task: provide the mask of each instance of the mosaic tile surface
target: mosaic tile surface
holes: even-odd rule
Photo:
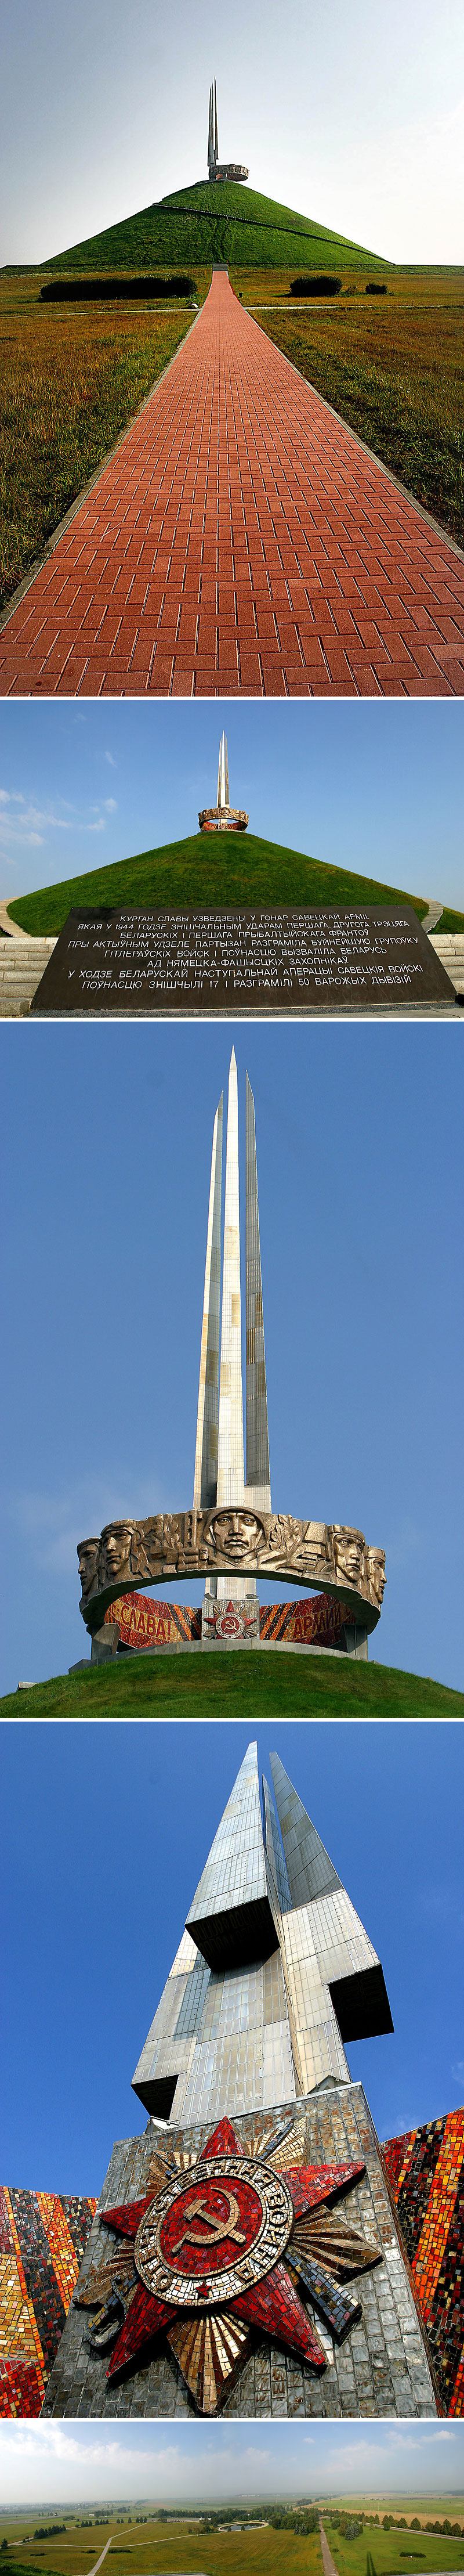
[[[201,1608],[153,1599],[142,1593],[134,1592],[112,1602],[105,1612],[105,1623],[114,1622],[119,1625],[122,1643],[141,1649],[182,1642],[201,1642]],[[262,1639],[343,1647],[343,1629],[354,1625],[354,1614],[349,1607],[327,1595],[322,1594],[318,1597],[260,1606],[260,1634]]]
[[[0,2417],[38,2415],[78,2276],[95,2210],[95,2200],[0,2187]]]
[[[361,2161],[365,2169],[345,2203],[337,2203],[337,2228],[357,2229],[380,2260],[359,2276],[358,2297],[361,2313],[347,2340],[338,2345],[307,2299],[307,2312],[322,2344],[327,2367],[317,2373],[305,2359],[291,2353],[256,2324],[238,2377],[225,2401],[224,2413],[233,2417],[435,2417],[439,2410],[423,2332],[375,2132],[361,2086],[343,2083],[305,2100],[275,2103],[269,2112],[247,2115],[235,2123],[247,2155],[257,2154],[290,2115],[295,2124],[291,2150],[293,2162],[324,2164]],[[176,2358],[174,2342],[163,2336],[144,2360],[117,2383],[107,2380],[108,2361],[87,2348],[88,2308],[72,2303],[44,2399],[45,2416],[138,2417],[189,2416],[193,2400]],[[149,2125],[144,2136],[123,2140],[115,2146],[101,2197],[101,2209],[139,2200],[148,2188],[156,2133]],[[108,2264],[108,2229],[96,2213],[79,2283],[79,2303],[84,2298],[87,2275],[94,2277]],[[168,2138],[175,2160],[199,2156],[207,2141],[208,2129],[201,2123],[186,2130],[171,2123]],[[289,2160],[288,2138],[281,2148],[282,2163]]]
[[[464,2414],[464,2108],[386,2143],[382,2151],[430,2347],[444,2414],[451,2416]]]
[[[105,1613],[105,1623],[114,1622],[119,1625],[122,1643],[141,1650],[180,1642],[201,1642],[201,1605],[196,1608],[153,1599],[142,1593],[135,1592],[112,1602]]]
[[[354,1614],[349,1607],[325,1594],[316,1597],[260,1606],[260,1636],[275,1641],[282,1639],[289,1643],[304,1643],[334,1647],[342,1645],[344,1628],[354,1626]]]

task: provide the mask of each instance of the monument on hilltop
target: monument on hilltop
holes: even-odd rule
[[[351,2080],[345,2045],[393,2030],[382,1965],[338,1872],[277,1755],[270,1756],[273,1790],[263,1777],[261,1805],[256,1744],[248,1746],[189,1910],[177,1953],[133,2078],[133,2088],[149,2114],[145,2134],[116,2144],[46,2392],[45,2416],[116,2415],[122,2407],[125,2415],[156,2417],[193,2408],[206,2417],[223,2407],[233,2416],[358,2415],[435,2416],[439,2411],[431,2361],[373,2122],[362,2084]]]
[[[208,137],[208,170],[210,183],[231,181],[239,183],[247,180],[249,173],[245,166],[230,163],[220,164],[218,154],[218,135],[217,112],[216,79],[210,86]]]
[[[244,832],[248,824],[248,815],[245,811],[232,808],[229,801],[229,781],[227,739],[223,731],[219,754],[217,797],[216,808],[205,809],[199,813],[200,832],[213,831],[225,831]]]
[[[223,1094],[214,1119],[207,1232],[193,1499],[191,1509],[108,1524],[100,1535],[81,1542],[77,1549],[82,1586],[81,1611],[92,1638],[92,1653],[173,1643],[216,1645],[297,1644],[367,1656],[369,1635],[380,1618],[385,1580],[385,1552],[368,1545],[361,1530],[304,1519],[271,1508],[268,1423],[254,1101],[246,1074],[245,1230],[246,1358],[246,1465],[243,1417],[238,1092],[235,1052],[232,1048],[229,1075],[226,1147],[224,1227],[222,1236]],[[141,1587],[170,1584],[199,1576],[205,1586],[201,1613],[174,1605],[169,1626],[148,1633]],[[264,1580],[320,1596],[302,1603],[293,1599],[260,1608],[256,1585]],[[163,1620],[163,1604],[146,1605]]]

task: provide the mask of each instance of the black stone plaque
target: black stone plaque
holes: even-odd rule
[[[411,907],[393,905],[352,908],[132,909],[71,911],[31,1004],[33,1013],[60,1015],[214,1015],[299,1014],[352,1010],[372,1012],[455,1007],[454,989]]]

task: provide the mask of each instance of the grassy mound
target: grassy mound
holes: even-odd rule
[[[72,908],[108,905],[217,905],[254,904],[354,906],[399,901],[411,903],[421,919],[427,909],[426,900],[384,884],[271,843],[255,835],[199,835],[192,836],[15,899],[8,906],[9,918],[32,936],[57,935]],[[464,926],[464,916],[455,916],[456,927]]]
[[[314,266],[316,252],[318,265],[336,252],[338,266],[377,266],[377,255],[255,191],[230,181],[213,188],[206,180],[189,187],[176,192],[41,264],[46,271],[92,269],[183,266],[188,262],[275,267],[288,266]]]
[[[288,1654],[277,1649],[205,1656],[199,1650],[123,1657],[106,1666],[90,1665],[81,1673],[60,1676],[12,1694],[0,1701],[0,1718],[123,1720],[131,1719],[241,1721],[253,1730],[258,1722],[273,1723],[307,1720],[463,1720],[464,1696],[434,1681],[378,1665],[319,1656]]]

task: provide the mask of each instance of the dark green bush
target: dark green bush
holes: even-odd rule
[[[340,293],[342,282],[340,278],[330,273],[322,274],[314,274],[308,273],[303,276],[298,277],[291,282],[290,291],[292,295],[313,297],[318,295],[331,296]]]
[[[101,275],[94,278],[78,277],[53,279],[45,283],[40,290],[40,300],[59,302],[76,301],[80,302],[115,299],[166,299],[174,297],[187,298],[196,293],[195,283],[190,276],[176,274],[169,277],[145,276],[135,277]]]
[[[365,295],[386,295],[387,291],[386,283],[375,281],[371,281],[366,284]]]

